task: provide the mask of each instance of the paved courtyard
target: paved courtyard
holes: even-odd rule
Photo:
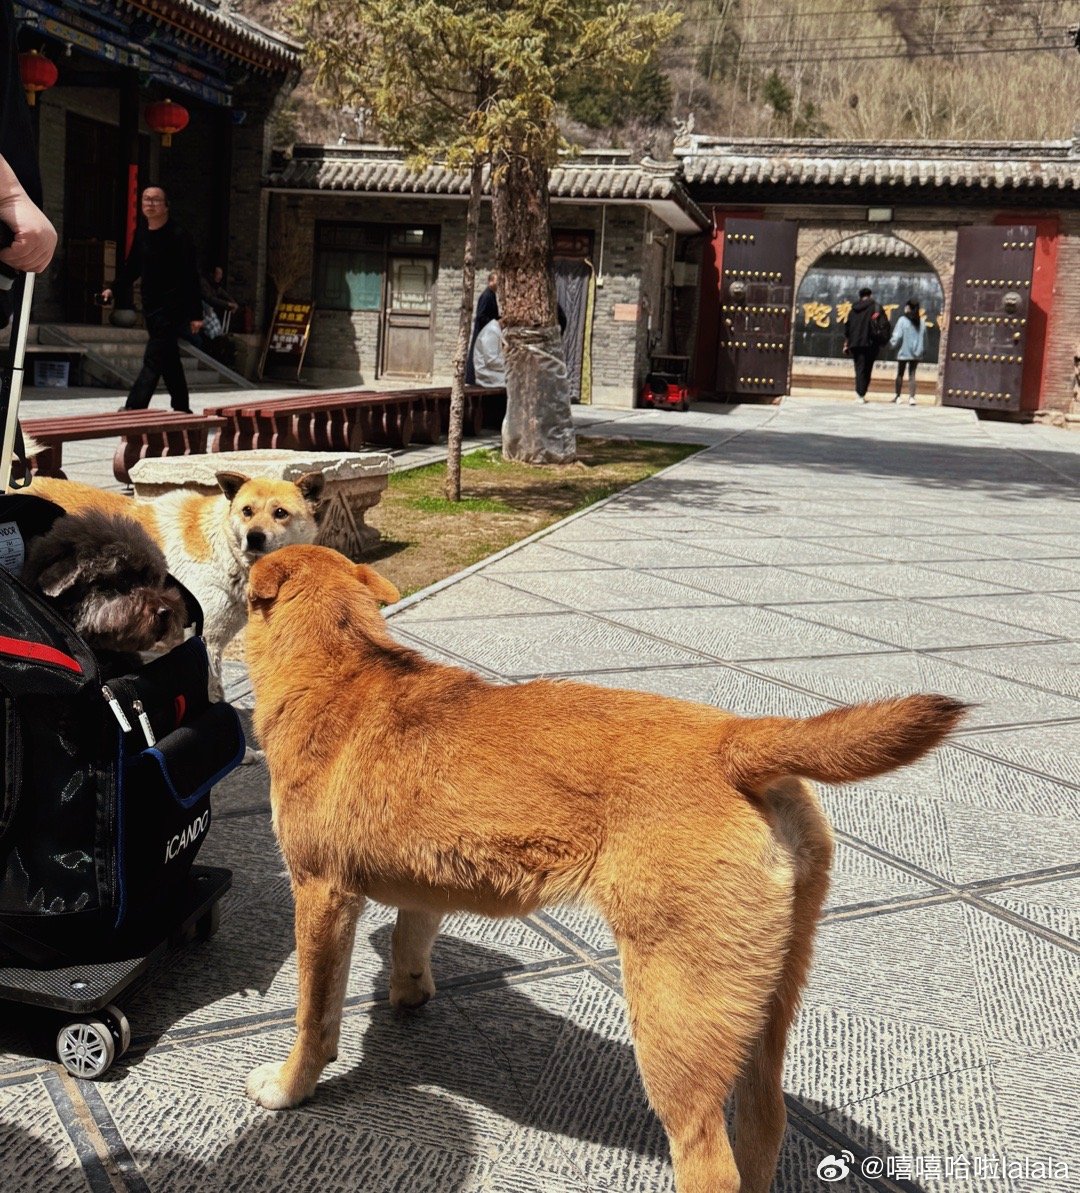
[[[835,1189],[1066,1193],[1079,1187],[1080,1026],[1080,435],[978,422],[965,411],[790,399],[779,407],[710,408],[686,413],[575,411],[581,431],[704,443],[700,454],[391,611],[392,632],[429,655],[507,682],[556,675],[665,693],[756,714],[807,715],[859,699],[931,689],[978,704],[952,743],[904,772],[823,794],[840,840],[833,886],[804,1005],[790,1040],[786,1073],[790,1123],[775,1189],[788,1193]],[[271,833],[266,770],[252,766],[221,784],[202,861],[234,869],[219,935],[176,956],[124,1000],[136,1038],[129,1053],[101,1082],[80,1084],[29,1050],[18,1008],[0,1017],[0,1191],[386,1193],[670,1193],[667,1144],[641,1093],[624,1019],[616,954],[604,925],[583,909],[552,910],[522,922],[452,918],[434,951],[438,997],[419,1014],[398,1017],[386,1004],[390,912],[370,907],[358,929],[340,1054],[311,1103],[288,1115],[265,1113],[242,1094],[248,1070],[287,1051],[296,991],[289,888]],[[851,1177],[826,1185],[815,1172],[829,1154],[853,1169]],[[229,690],[241,704],[251,704],[243,669],[235,664]]]

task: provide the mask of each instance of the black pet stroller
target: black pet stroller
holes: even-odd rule
[[[208,701],[208,658],[201,636],[201,609],[188,593],[189,618],[196,635],[147,664],[103,680],[97,658],[72,628],[18,579],[26,543],[48,530],[63,510],[31,495],[0,497],[0,772],[0,999],[64,1013],[56,1041],[58,1059],[75,1077],[99,1078],[128,1046],[131,1028],[115,1001],[171,945],[216,930],[218,901],[232,883],[229,870],[192,866],[211,824],[210,787],[242,761],[245,744],[237,713],[229,704]],[[5,447],[3,478],[8,478],[18,395],[19,341],[24,344],[29,298],[24,296],[12,335],[13,347],[0,401]]]

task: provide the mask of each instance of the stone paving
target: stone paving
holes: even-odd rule
[[[951,744],[903,772],[823,794],[840,839],[834,881],[803,1008],[791,1036],[785,1078],[791,1120],[774,1189],[794,1193],[823,1189],[1065,1193],[1080,1184],[1076,1135],[1080,896],[1080,437],[1045,428],[979,423],[968,412],[790,399],[778,408],[718,407],[682,413],[575,411],[582,432],[701,442],[708,450],[389,611],[393,633],[427,654],[511,683],[542,674],[645,689],[758,714],[809,715],[852,700],[934,689],[978,704]],[[390,912],[370,906],[358,929],[339,1060],[327,1070],[314,1101],[289,1115],[270,1115],[243,1097],[246,1072],[288,1049],[295,995],[290,892],[270,831],[266,772],[258,766],[238,771],[218,789],[214,827],[199,859],[235,870],[219,935],[174,957],[123,1001],[136,1036],[130,1052],[101,1082],[78,1084],[27,1048],[18,1008],[0,1018],[0,1190],[270,1191],[465,1193],[671,1192],[666,1140],[643,1100],[627,1035],[612,937],[592,913],[564,908],[515,922],[453,917],[434,950],[439,996],[419,1014],[399,1018],[386,1004]],[[853,1168],[850,1177],[827,1185],[815,1173],[829,1154]],[[229,691],[241,705],[251,701],[242,667],[234,666]]]

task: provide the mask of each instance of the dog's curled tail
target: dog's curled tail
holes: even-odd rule
[[[842,783],[868,778],[911,763],[940,743],[962,718],[969,706],[946,696],[926,694],[885,700],[837,709],[806,719],[766,717],[741,720],[726,742],[728,772],[738,787],[753,790],[780,776],[793,775],[828,783]]]

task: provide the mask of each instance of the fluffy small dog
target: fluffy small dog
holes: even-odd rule
[[[53,501],[69,512],[95,510],[136,520],[165,553],[171,573],[196,596],[204,613],[204,635],[211,666],[211,696],[222,700],[221,666],[224,649],[244,625],[247,578],[253,561],[287,544],[313,543],[318,533],[324,483],[322,473],[303,474],[296,482],[223,471],[216,474],[221,493],[209,495],[183,490],[149,500],[136,499],[71,481],[38,476],[26,492]]]
[[[647,1093],[669,1136],[678,1193],[767,1193],[786,1123],[781,1073],[785,1042],[809,968],[815,926],[828,886],[833,836],[808,778],[837,784],[867,778],[913,761],[939,742],[961,717],[965,706],[943,696],[920,695],[834,710],[812,718],[747,718],[651,694],[546,680],[501,687],[461,669],[440,665],[393,641],[377,605],[398,597],[390,582],[328,548],[292,545],[256,562],[250,575],[247,655],[255,696],[255,727],[270,767],[273,823],[293,884],[299,980],[296,1041],[286,1061],[261,1065],[247,1079],[249,1096],[273,1110],[294,1106],[312,1094],[323,1066],[335,1057],[356,920],[367,896],[400,909],[392,939],[390,998],[395,1005],[419,1006],[434,994],[430,953],[443,915],[462,910],[497,916],[523,916],[547,904],[582,900],[604,914],[618,942],[632,1035]],[[725,1131],[725,1098],[735,1091],[735,1147]]]
[[[129,518],[93,511],[60,516],[48,532],[30,540],[21,577],[23,584],[43,595],[98,656],[104,674],[117,674],[139,664],[139,652],[169,649],[182,640],[187,613],[184,597],[169,572],[164,555],[143,528]]]

